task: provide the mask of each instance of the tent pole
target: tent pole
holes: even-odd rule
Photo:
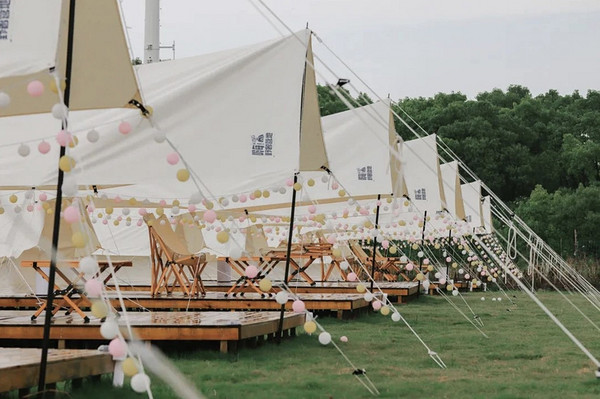
[[[377,234],[373,240],[372,262],[371,275],[370,291],[373,292],[375,275],[376,258],[377,240]],[[376,213],[375,228],[376,232],[378,232],[379,225],[380,203],[381,196],[382,195],[378,194],[377,201]]]
[[[291,252],[292,241],[293,237],[294,221],[295,214],[296,196],[296,189],[292,186],[292,199],[290,217],[289,231],[288,236],[288,240],[286,252],[286,260],[284,276],[283,280],[285,285],[287,285],[287,282],[289,271]],[[281,306],[279,322],[277,336],[277,342],[280,343],[283,335],[283,325],[285,308],[285,304],[282,304]],[[298,178],[298,174],[296,172],[294,175],[294,186],[297,182]]]
[[[446,260],[446,281],[449,282],[450,278],[449,272],[449,268],[450,262],[447,262]],[[448,239],[448,248],[451,244],[449,243],[451,243],[452,229],[449,230]],[[446,250],[447,254],[446,258],[447,257],[449,256],[447,251]]]
[[[59,167],[54,215],[50,265],[46,306],[41,357],[38,384],[38,392],[42,392],[42,399],[46,397],[45,387],[46,383],[46,373],[50,334],[51,321],[53,314],[53,309],[54,291],[59,234],[61,213],[62,197],[62,186],[64,178],[64,173]],[[65,73],[65,79],[64,104],[68,110],[70,95],[73,52],[73,37],[75,21],[75,0],[70,0],[69,5],[69,10],[67,40],[67,47]],[[59,158],[65,155],[66,146],[60,146]],[[67,122],[64,118],[62,126],[63,130],[67,130]]]
[[[427,211],[424,211],[424,216],[422,232],[421,246],[421,250],[423,248],[424,244],[425,233],[427,217]],[[423,272],[422,271],[422,267],[423,257],[419,257],[419,273]],[[421,282],[422,281],[418,280],[418,285],[417,298],[418,298],[420,294]]]

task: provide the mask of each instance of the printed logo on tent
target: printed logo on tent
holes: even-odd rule
[[[266,134],[254,135],[251,136],[252,144],[252,155],[263,156],[273,156],[273,133],[264,133]]]
[[[8,32],[10,17],[10,10],[11,0],[0,0],[0,40],[8,40]]]
[[[364,166],[366,167],[357,168],[358,178],[358,180],[367,181],[367,180],[372,181],[373,179],[373,170],[372,166]]]
[[[415,190],[415,200],[427,200],[426,188],[422,188],[420,189]]]

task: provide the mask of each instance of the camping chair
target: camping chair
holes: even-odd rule
[[[205,254],[197,254],[190,250],[185,240],[173,231],[165,214],[157,219],[152,214],[148,214],[143,217],[148,226],[150,242],[152,269],[151,296],[158,296],[163,289],[170,295],[177,287],[188,296],[205,295],[206,291],[202,282],[201,275],[207,263]]]

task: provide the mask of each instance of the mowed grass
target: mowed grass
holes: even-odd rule
[[[442,357],[449,369],[441,370],[429,357],[426,350],[401,321],[396,323],[378,313],[362,314],[354,320],[318,319],[357,367],[364,368],[383,398],[591,398],[600,396],[600,380],[595,380],[595,366],[532,301],[522,293],[511,293],[517,305],[513,307],[504,296],[502,302],[490,300],[501,293],[464,293],[466,299],[485,324],[484,330],[490,338],[485,338],[440,296],[424,297],[399,307],[402,314],[428,345]],[[208,398],[367,398],[371,396],[352,374],[352,368],[332,346],[320,346],[316,335],[309,336],[299,331],[299,336],[279,344],[269,342],[257,348],[241,348],[238,354],[223,355],[213,350],[188,348],[170,349],[166,353],[191,382]],[[558,293],[540,293],[539,296],[594,354],[600,355],[600,343],[598,331],[588,323]],[[128,387],[118,390],[111,388],[109,379],[105,377],[100,384],[85,383],[83,389],[71,393],[71,397],[88,399],[109,397],[130,398],[141,397]],[[176,398],[176,394],[156,376],[152,376],[154,398]],[[594,321],[600,323],[600,316],[582,297],[568,296],[572,301],[581,306]],[[470,315],[460,298],[453,298],[456,304]],[[338,342],[341,335],[348,336],[348,343]]]

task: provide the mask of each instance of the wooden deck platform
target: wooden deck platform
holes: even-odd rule
[[[292,282],[288,285],[294,293],[301,294],[356,294],[356,282],[318,282],[313,285],[303,282],[298,283]],[[402,281],[403,282],[379,282],[377,283],[383,293],[397,300],[398,303],[406,303],[408,299],[417,295],[418,283]],[[203,282],[205,288],[207,292],[225,292],[230,288],[231,284],[226,284],[208,280]],[[127,286],[122,284],[119,288],[123,291],[149,291],[151,286],[143,285]],[[245,287],[243,291],[249,293],[254,291],[249,287]],[[274,291],[279,291],[279,287],[274,286]],[[109,286],[109,289],[113,287]]]
[[[112,358],[109,354],[91,350],[70,350],[50,349],[48,355],[48,364],[46,378],[46,383],[51,384],[68,380],[76,380],[86,377],[99,375],[113,372],[114,364]],[[0,393],[19,389],[19,397],[26,395],[31,387],[37,386],[40,365],[41,349],[29,348],[0,348]]]
[[[128,312],[127,316],[133,328],[133,333],[140,339],[146,341],[220,341],[222,351],[227,352],[228,343],[273,334],[278,330],[279,312]],[[14,340],[41,340],[43,335],[43,320],[31,321],[31,311],[0,311],[0,339]],[[74,340],[79,341],[105,340],[100,333],[100,320],[94,318],[87,324],[76,315],[54,317],[49,339],[64,341]],[[304,323],[304,314],[285,312],[283,330],[289,332]]]
[[[273,295],[261,295],[252,292],[227,296],[221,292],[208,292],[204,297],[196,298],[190,298],[180,293],[176,293],[166,296],[152,297],[149,292],[137,291],[123,292],[125,306],[130,309],[136,309],[143,308],[153,310],[163,310],[167,309],[190,310],[279,310],[282,306],[276,302]],[[298,297],[304,301],[308,310],[315,311],[338,311],[338,317],[342,317],[344,312],[352,312],[371,306],[354,288],[354,294],[341,293],[333,294],[297,293]],[[30,296],[2,296],[0,300],[0,309],[34,309],[37,305],[37,298]],[[120,308],[119,302],[115,294],[110,301],[115,308]],[[89,309],[90,303],[84,299],[79,305],[84,310]],[[292,310],[292,300],[286,303],[286,310]]]

